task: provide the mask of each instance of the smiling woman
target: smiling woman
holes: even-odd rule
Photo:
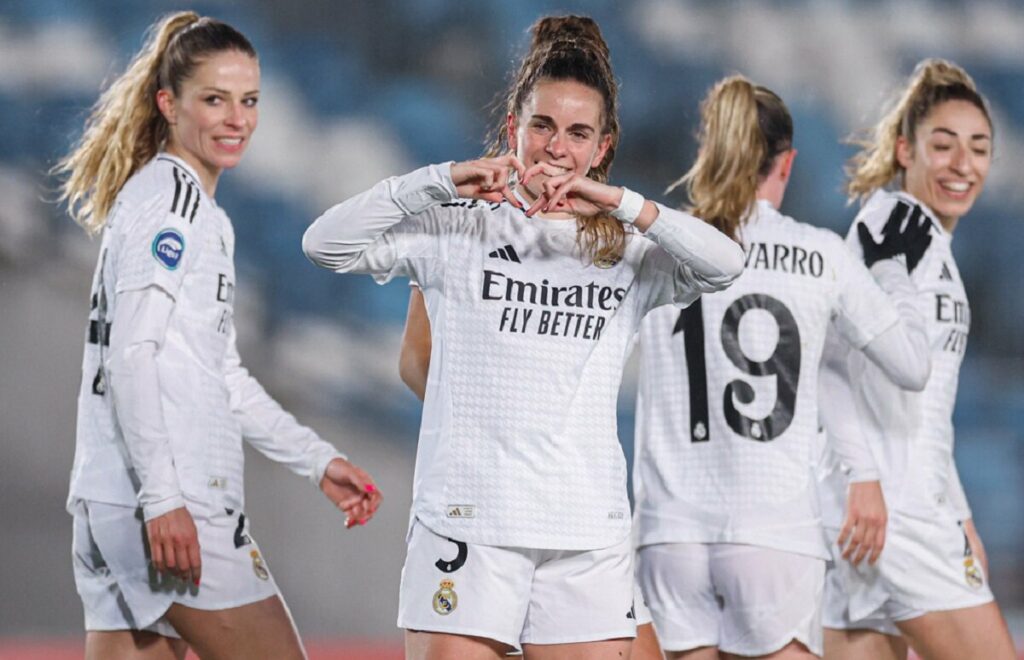
[[[91,234],[102,232],[102,245],[94,276],[79,398],[76,449],[68,506],[74,517],[74,575],[85,611],[86,657],[183,658],[188,644],[202,657],[303,658],[301,643],[244,514],[243,438],[264,454],[312,480],[348,517],[348,526],[365,523],[376,511],[381,495],[367,475],[282,409],[243,368],[237,351],[233,309],[235,279],[233,226],[213,198],[221,172],[238,165],[257,123],[260,72],[255,50],[242,33],[219,21],[183,11],[155,23],[142,52],[99,99],[78,146],[56,167],[71,214]]]
[[[500,658],[513,647],[522,647],[527,658],[610,658],[628,656],[636,627],[625,462],[616,434],[616,397],[627,349],[643,315],[652,308],[674,302],[685,307],[704,292],[724,288],[743,270],[740,247],[708,224],[606,182],[618,136],[617,91],[606,45],[596,24],[586,17],[546,17],[533,26],[533,43],[515,78],[488,155],[473,161],[437,164],[386,181],[326,211],[305,233],[303,248],[313,261],[337,272],[370,273],[380,282],[408,276],[422,288],[429,321],[431,351],[418,453],[408,551],[400,589],[399,625],[406,629],[406,651],[409,658]]]

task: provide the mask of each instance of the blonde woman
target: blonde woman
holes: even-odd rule
[[[746,252],[746,270],[728,290],[707,294],[682,312],[662,308],[646,316],[640,330],[641,363],[634,474],[639,580],[661,642],[669,658],[712,659],[720,657],[811,658],[822,654],[821,608],[827,552],[823,544],[814,473],[819,445],[818,370],[827,331],[832,325],[900,387],[921,388],[929,370],[921,316],[904,302],[914,294],[902,258],[922,236],[921,225],[903,225],[874,248],[881,258],[869,269],[855,259],[836,234],[792,219],[779,212],[796,158],[791,115],[779,95],[738,75],[718,82],[703,101],[698,160],[680,182],[687,186],[694,213],[740,243]]]
[[[618,137],[617,90],[605,41],[593,20],[573,16],[544,18],[533,27],[533,43],[513,83],[492,155],[473,161],[434,165],[385,181],[327,211],[307,230],[303,247],[314,262],[338,272],[371,273],[380,281],[407,275],[422,287],[430,325],[431,347],[414,487],[413,515],[400,594],[399,625],[406,628],[406,649],[410,658],[497,658],[518,645],[528,658],[618,658],[628,655],[635,627],[632,615],[633,583],[624,459],[616,435],[615,402],[626,350],[644,312],[667,303],[689,304],[703,292],[725,287],[742,271],[739,248],[709,225],[605,182]]]
[[[72,216],[91,234],[103,236],[94,277],[79,399],[76,449],[68,505],[74,517],[74,574],[85,612],[86,658],[183,658],[188,644],[203,658],[252,657],[302,658],[300,640],[244,513],[242,440],[314,482],[348,517],[349,526],[366,522],[381,499],[370,477],[278,406],[240,364],[233,317],[235,240],[231,221],[213,199],[221,172],[239,164],[257,125],[260,75],[256,52],[242,33],[217,20],[182,11],[159,20],[126,71],[100,97],[76,147],[57,167]]]
[[[993,127],[986,103],[965,70],[947,61],[931,59],[920,63],[888,113],[882,118],[851,163],[847,188],[851,199],[862,199],[863,207],[852,225],[847,243],[866,260],[873,258],[869,250],[862,250],[857,235],[884,236],[888,218],[897,213],[924,220],[931,238],[923,251],[908,256],[908,267],[918,292],[913,301],[925,316],[932,370],[923,392],[898,391],[856,353],[829,361],[838,366],[840,381],[853,391],[857,406],[848,411],[857,417],[868,441],[867,468],[877,473],[889,512],[886,548],[877,564],[857,567],[838,561],[828,576],[826,595],[826,655],[831,658],[905,658],[907,650],[900,633],[925,660],[1016,658],[1012,640],[989,587],[987,561],[953,462],[954,431],[952,421],[959,371],[969,334],[970,308],[951,248],[954,231],[982,191],[993,157]],[[844,471],[858,467],[838,463],[825,484],[826,501],[839,501],[846,484]]]

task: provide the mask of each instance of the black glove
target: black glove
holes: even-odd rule
[[[860,222],[857,226],[858,234],[864,255],[864,261],[869,268],[878,261],[904,255],[908,273],[912,272],[931,243],[930,222],[918,206],[914,205],[912,213],[909,204],[900,200],[893,209],[882,231],[882,241],[877,243],[864,223]]]

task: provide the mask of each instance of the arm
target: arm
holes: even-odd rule
[[[930,375],[930,351],[924,317],[916,307],[917,290],[903,265],[893,258],[875,263],[871,268],[872,275],[895,306],[899,316],[900,322],[890,327],[871,340],[862,350],[869,359],[874,363],[899,387],[913,391],[923,390]]]
[[[431,349],[430,323],[421,289],[415,286],[410,288],[410,296],[406,322],[403,334],[399,363],[399,371],[401,379],[420,400],[424,399],[429,368]]]
[[[714,227],[691,215],[656,204],[627,189],[598,182],[578,174],[562,174],[542,163],[529,168],[523,180],[524,185],[532,176],[543,175],[549,176],[543,183],[543,193],[527,212],[528,216],[542,209],[549,211],[569,211],[585,216],[608,214],[626,224],[632,224],[648,238],[660,246],[679,264],[686,267],[695,286],[703,292],[724,289],[744,271],[744,253],[739,245]]]
[[[173,298],[156,285],[119,293],[111,328],[110,351],[107,369],[114,406],[130,459],[140,481],[139,502],[142,507],[154,565],[158,571],[168,571],[198,585],[201,573],[201,562],[195,525],[187,510],[177,477],[162,407],[156,357],[163,345],[168,321],[174,306]]]
[[[229,391],[232,414],[241,426],[243,436],[253,447],[272,460],[285,465],[294,472],[307,478],[324,492],[332,502],[347,514],[346,526],[365,523],[372,516],[380,502],[381,495],[369,476],[364,471],[348,462],[346,458],[309,428],[301,425],[271,397],[241,363],[236,344],[235,330],[232,325],[224,369],[224,377]]]
[[[851,410],[854,400],[846,360],[849,346],[838,338],[837,333],[831,330],[827,336],[819,374],[819,415],[826,428],[829,443],[841,460],[848,477],[848,491],[844,519],[837,542],[844,558],[857,565],[866,557],[871,565],[876,562],[884,546],[887,521],[887,511],[880,483],[880,472],[864,439],[858,415]]]
[[[420,213],[437,204],[451,201],[460,197],[496,201],[508,200],[515,205],[520,206],[508,186],[510,176],[513,170],[523,175],[523,167],[513,155],[471,161],[427,166],[404,176],[386,179],[369,190],[331,208],[318,218],[306,231],[303,238],[303,249],[308,258],[316,264],[338,272],[380,272],[388,270],[395,259],[394,252],[385,245],[378,252],[369,248],[390,229],[407,217]]]

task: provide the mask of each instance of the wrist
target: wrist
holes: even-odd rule
[[[645,200],[643,196],[627,188],[622,187],[622,195],[617,207],[610,212],[610,216],[626,224],[633,224],[642,212]]]

